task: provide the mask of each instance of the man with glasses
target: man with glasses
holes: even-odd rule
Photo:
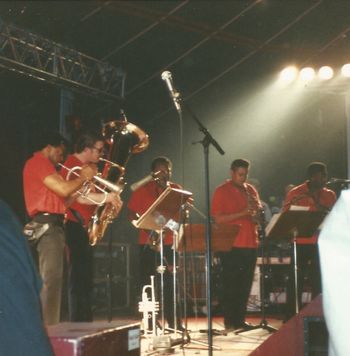
[[[69,317],[70,321],[79,322],[85,322],[92,321],[91,296],[93,276],[92,259],[92,247],[89,243],[89,237],[87,231],[88,224],[96,208],[96,203],[104,204],[107,203],[112,203],[118,212],[121,209],[122,203],[118,194],[112,192],[107,194],[101,192],[97,192],[91,189],[87,196],[76,195],[76,199],[67,210],[66,225],[66,241],[68,248],[68,297]],[[97,164],[102,156],[104,151],[104,142],[102,136],[92,133],[83,133],[78,138],[75,147],[75,153],[68,156],[64,166],[70,169],[77,167],[81,167],[86,164]],[[66,179],[69,172],[64,168],[62,174]],[[69,179],[74,179],[74,174],[70,173]],[[80,174],[78,169],[74,172]]]

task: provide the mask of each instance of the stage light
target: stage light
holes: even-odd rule
[[[303,82],[309,82],[313,80],[315,76],[315,70],[313,68],[309,67],[305,67],[300,70],[299,77]]]
[[[291,67],[287,67],[280,72],[280,80],[285,83],[289,83],[295,80],[297,76],[297,68],[293,66],[289,66]]]
[[[350,77],[350,64],[344,64],[341,69],[341,72],[342,76],[346,77]]]
[[[319,79],[324,80],[328,80],[332,78],[334,73],[332,68],[328,66],[324,66],[319,69],[318,74]]]

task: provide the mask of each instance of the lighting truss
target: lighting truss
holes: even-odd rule
[[[119,100],[124,98],[125,73],[122,69],[114,67],[107,63],[98,60],[67,47],[44,38],[34,33],[0,21],[0,67],[37,79],[41,80],[105,100]]]

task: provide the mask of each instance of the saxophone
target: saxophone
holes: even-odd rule
[[[122,192],[125,184],[124,179],[125,167],[131,155],[144,151],[149,146],[149,139],[147,134],[139,128],[126,120],[125,115],[121,121],[116,120],[108,122],[103,125],[102,133],[109,145],[108,159],[104,160],[106,163],[103,172],[104,179],[114,185],[119,187],[119,194]],[[102,239],[108,226],[116,217],[119,213],[111,203],[107,203],[97,207],[89,223],[88,232],[90,245],[94,246],[98,242]]]
[[[254,194],[250,191],[250,187],[245,185],[245,191],[247,195],[248,201],[248,209],[254,212],[253,216],[252,214],[252,222],[258,225],[264,225],[265,223],[265,217],[264,210],[262,206],[260,201],[258,199],[255,194]]]

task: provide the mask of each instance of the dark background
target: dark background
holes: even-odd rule
[[[197,208],[204,210],[204,161],[202,145],[191,143],[204,137],[185,108],[181,133],[178,116],[171,101],[165,84],[160,77],[163,70],[170,70],[175,84],[183,99],[227,153],[223,156],[210,146],[210,171],[211,191],[229,175],[229,165],[234,158],[245,157],[252,161],[251,176],[260,180],[264,199],[271,197],[283,198],[285,186],[290,183],[299,184],[305,177],[305,168],[310,161],[321,160],[328,164],[331,176],[346,177],[346,123],[344,94],[349,86],[345,81],[340,87],[324,83],[299,89],[298,98],[291,88],[268,90],[283,67],[289,64],[318,66],[324,64],[332,65],[337,71],[349,58],[348,36],[350,21],[350,3],[343,1],[188,1],[99,1],[55,1],[51,2],[31,1],[2,1],[0,5],[0,19],[123,69],[127,74],[124,100],[109,101],[80,93],[75,95],[73,114],[81,118],[84,126],[99,129],[101,122],[119,118],[119,109],[124,108],[129,121],[145,130],[150,137],[150,146],[146,151],[130,158],[125,179],[130,183],[148,174],[150,161],[157,155],[168,155],[174,162],[174,179],[194,193]],[[44,127],[58,128],[60,87],[26,77],[3,69],[0,74],[1,112],[1,195],[16,211],[21,219],[25,220],[21,182],[21,172],[24,162],[35,148],[36,137]],[[123,194],[126,201],[130,192],[127,187]]]
[[[119,109],[124,109],[129,121],[144,130],[150,136],[150,145],[146,151],[130,157],[125,174],[126,181],[130,184],[149,174],[151,160],[157,155],[167,155],[174,163],[173,180],[178,182],[194,194],[196,208],[204,212],[204,160],[202,144],[192,144],[204,138],[197,125],[184,107],[182,125],[160,74],[165,70],[171,71],[175,85],[185,102],[219,143],[225,152],[223,156],[210,146],[210,192],[228,177],[230,164],[233,159],[241,157],[249,159],[252,163],[250,176],[258,179],[261,184],[261,194],[265,201],[278,205],[283,198],[286,184],[300,184],[305,178],[306,166],[312,161],[323,161],[328,165],[330,177],[347,178],[347,161],[345,96],[350,83],[335,79],[326,83],[317,82],[309,86],[280,88],[274,85],[280,70],[288,65],[310,66],[332,65],[337,72],[341,65],[350,61],[350,1],[247,1],[0,1],[0,20],[32,32],[122,69],[127,73],[124,99],[109,101],[101,97],[92,97],[83,92],[74,93],[73,115],[81,118],[84,128],[101,129],[101,123],[119,119]],[[46,128],[59,129],[61,87],[27,77],[5,69],[0,69],[0,153],[0,196],[11,205],[22,222],[26,222],[22,188],[22,170],[24,162],[31,154],[42,131]],[[104,237],[105,244],[111,237],[116,243],[136,242],[137,232],[126,219],[126,212],[125,208]],[[100,260],[103,270],[109,254],[105,249]],[[128,185],[121,195],[126,204],[130,194]],[[203,219],[194,210],[191,220],[203,223]],[[136,262],[136,249],[131,249],[131,259]],[[134,274],[134,265],[129,273]]]

